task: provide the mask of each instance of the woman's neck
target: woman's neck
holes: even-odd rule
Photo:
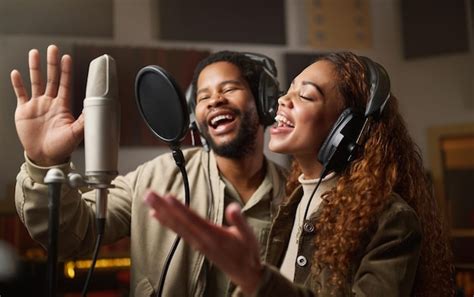
[[[294,157],[301,169],[305,179],[315,179],[320,177],[322,172],[323,168],[322,164],[318,161],[316,156],[313,154],[309,155],[295,155]]]

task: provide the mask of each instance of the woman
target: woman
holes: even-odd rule
[[[396,97],[389,98],[378,120],[369,120],[362,136],[363,149],[348,166],[319,180],[324,168],[316,157],[320,148],[342,111],[348,108],[364,111],[369,95],[368,71],[362,59],[349,52],[325,55],[301,72],[293,81],[286,95],[280,97],[276,124],[271,131],[270,149],[276,152],[290,154],[295,158],[287,185],[288,193],[292,193],[282,205],[272,227],[265,262],[261,263],[255,239],[239,212],[238,206],[230,205],[226,212],[230,227],[217,227],[197,217],[170,196],[161,197],[151,192],[144,198],[153,208],[152,215],[179,234],[188,242],[203,253],[229,276],[243,294],[258,296],[448,296],[453,295],[452,270],[448,246],[418,149],[410,138],[398,110]]]

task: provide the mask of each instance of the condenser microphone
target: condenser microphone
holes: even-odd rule
[[[113,178],[117,176],[118,151],[120,134],[120,106],[118,100],[118,93],[116,67],[114,59],[107,55],[103,55],[93,60],[90,64],[87,81],[86,94],[84,101],[84,121],[85,167],[85,174],[87,183],[92,187],[97,189],[97,218],[105,218],[106,210],[107,189],[110,185]]]

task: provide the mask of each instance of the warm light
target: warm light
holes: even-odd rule
[[[96,261],[95,268],[98,269],[125,268],[129,268],[131,263],[130,258],[114,258],[112,259],[99,259]],[[86,270],[90,268],[92,260],[78,260],[76,261],[69,261],[65,263],[64,268],[64,273],[65,277],[70,278],[74,278],[76,274],[76,270]]]
[[[64,266],[64,273],[67,278],[69,278],[73,279],[75,277],[74,262],[72,261],[68,261],[70,262],[66,262]]]

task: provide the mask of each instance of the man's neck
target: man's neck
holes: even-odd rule
[[[258,153],[250,154],[238,159],[232,159],[220,156],[216,156],[217,165],[221,174],[235,187],[244,204],[247,202],[261,184],[265,176],[264,157],[262,150]]]

